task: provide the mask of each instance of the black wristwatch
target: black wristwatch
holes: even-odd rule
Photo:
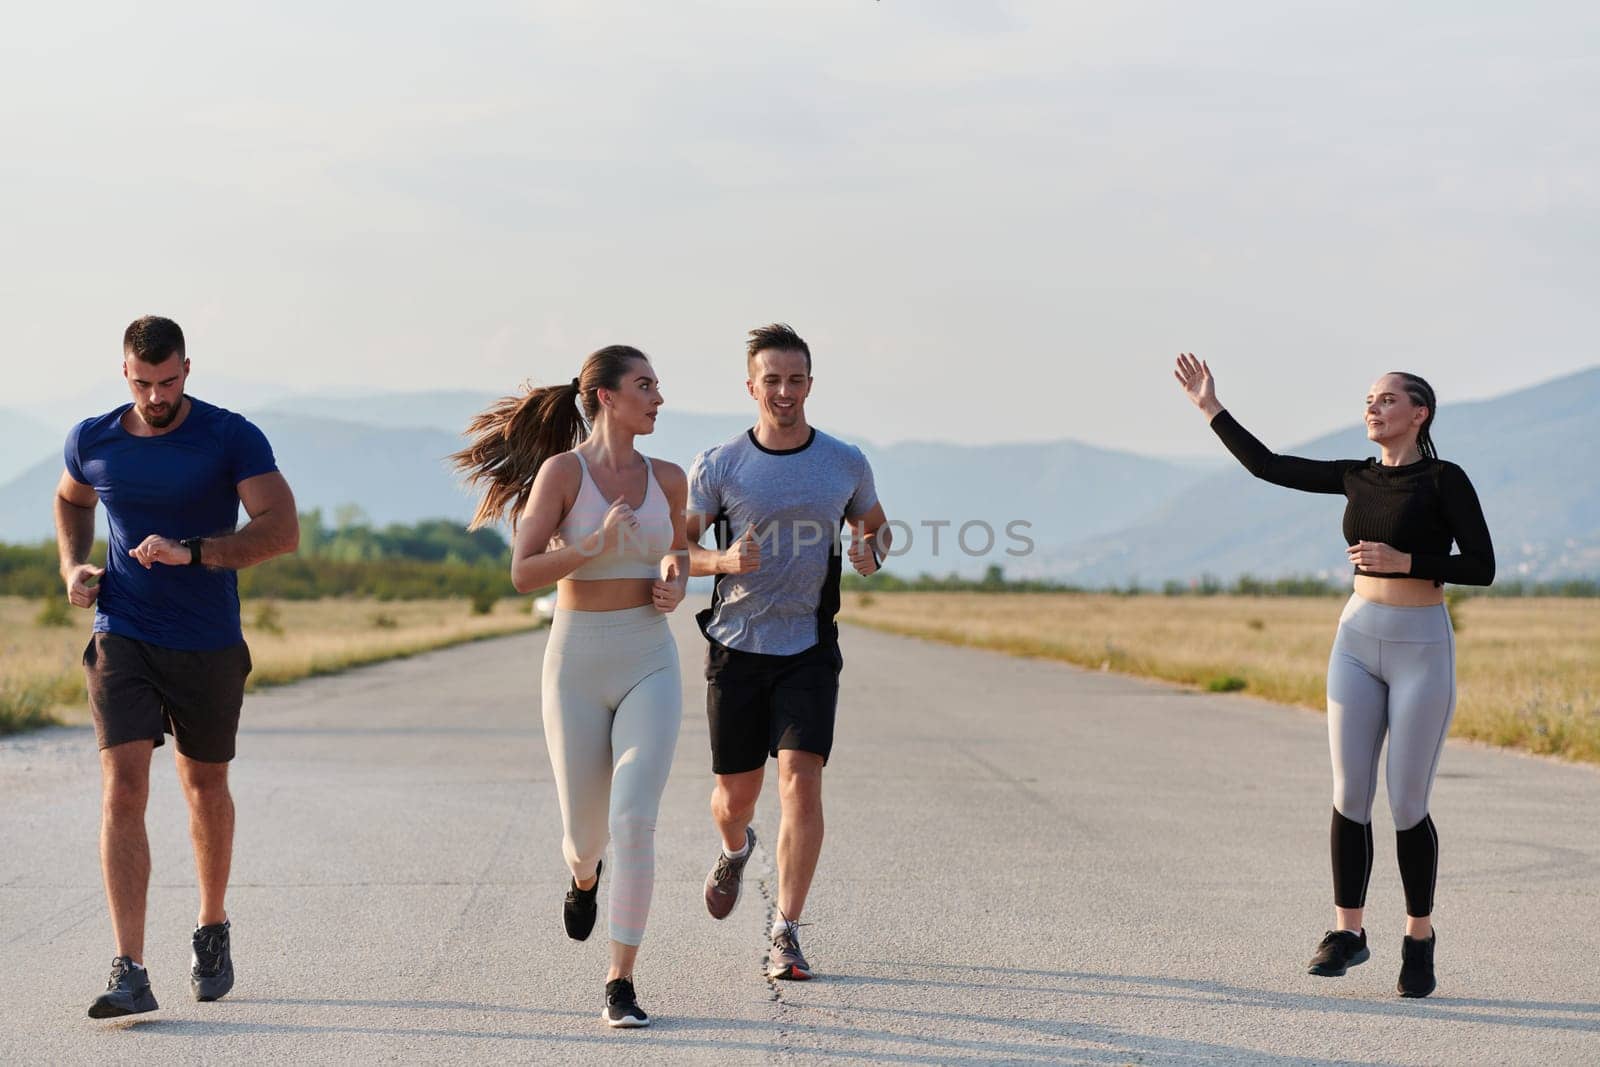
[[[189,566],[199,566],[202,564],[201,555],[201,546],[202,538],[198,537],[180,540],[179,544],[188,548],[190,553]]]

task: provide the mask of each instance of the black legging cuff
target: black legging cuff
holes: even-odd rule
[[[1438,842],[1436,829],[1430,815],[1412,828],[1396,831],[1397,857],[1406,898],[1407,915],[1417,918],[1426,917],[1432,914],[1438,862]]]
[[[1341,908],[1363,908],[1373,862],[1374,850],[1370,824],[1358,823],[1344,816],[1335,808],[1332,815],[1330,838],[1335,904]]]

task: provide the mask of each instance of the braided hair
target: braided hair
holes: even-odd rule
[[[1438,454],[1431,437],[1430,429],[1437,410],[1436,394],[1430,384],[1420,376],[1407,372],[1390,372],[1405,382],[1405,391],[1415,405],[1427,408],[1428,414],[1417,433],[1417,445],[1424,459],[1438,459]]]

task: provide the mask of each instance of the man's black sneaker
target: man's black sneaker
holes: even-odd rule
[[[770,979],[795,980],[810,980],[814,975],[799,946],[797,933],[798,923],[790,923],[773,937],[765,976]]]
[[[650,1026],[649,1016],[637,1003],[634,987],[630,979],[618,978],[607,982],[605,988],[605,1001],[601,1019],[611,1028],[639,1028]]]
[[[704,887],[704,896],[707,909],[713,918],[720,920],[725,918],[731,913],[738,901],[742,884],[742,872],[753,852],[756,836],[754,829],[747,826],[745,856],[736,859],[728,857],[725,851],[720,851],[716,862],[707,877]]]
[[[563,906],[563,921],[567,935],[573,940],[584,941],[590,936],[597,918],[597,896],[603,861],[597,861],[594,885],[586,890],[578,888],[574,879],[565,896]]]
[[[1436,942],[1436,932],[1431,932],[1429,938],[1425,941],[1405,936],[1402,943],[1402,966],[1397,983],[1397,992],[1402,998],[1420,998],[1429,996],[1436,988],[1434,969],[1434,950]]]
[[[1329,977],[1343,976],[1348,968],[1367,961],[1370,957],[1365,931],[1358,933],[1350,931],[1328,931],[1320,943],[1308,966],[1308,974]]]
[[[129,957],[118,956],[113,960],[106,990],[89,1007],[88,1016],[97,1020],[153,1011],[158,1008],[145,968],[135,965]]]
[[[230,923],[226,922],[198,927],[192,934],[191,989],[196,1000],[202,1002],[215,1001],[227,994],[234,986],[234,971],[231,956]]]

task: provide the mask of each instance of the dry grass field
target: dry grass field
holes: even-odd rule
[[[1241,690],[1268,699],[1322,709],[1327,658],[1343,600],[1329,597],[1290,598],[1119,596],[1077,594],[847,593],[840,620],[897,633],[1173,681],[1223,691]],[[1600,762],[1600,600],[1554,598],[1468,598],[1453,608],[1457,620],[1458,706],[1452,734],[1574,760]]]
[[[250,687],[273,685],[482,638],[537,628],[539,621],[527,613],[527,599],[504,599],[488,615],[473,615],[469,600],[380,601],[354,599],[246,602],[242,615],[254,665]],[[41,623],[41,601],[0,596],[0,734],[47,723],[58,717],[71,721],[87,718],[80,660],[93,618],[89,613],[70,609],[64,626]]]

